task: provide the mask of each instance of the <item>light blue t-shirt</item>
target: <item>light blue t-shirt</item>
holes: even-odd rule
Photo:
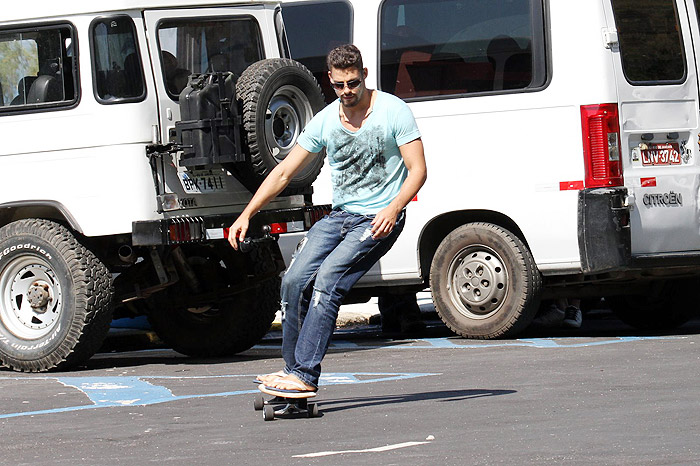
[[[339,113],[340,100],[336,100],[327,106],[308,123],[297,141],[300,146],[313,153],[320,152],[325,146],[331,172],[333,193],[333,207],[342,209],[348,212],[365,215],[372,215],[377,213],[388,205],[397,195],[408,173],[399,150],[400,146],[419,138],[420,134],[411,111],[405,102],[393,95],[379,91],[375,91],[377,95],[371,112],[358,131],[353,132],[345,128],[341,123]]]

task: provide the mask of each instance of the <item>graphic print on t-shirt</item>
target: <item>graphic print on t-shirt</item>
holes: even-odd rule
[[[380,186],[385,182],[388,175],[386,168],[386,158],[384,154],[384,130],[380,127],[374,126],[365,128],[360,134],[351,135],[341,129],[335,130],[331,138],[335,146],[335,161],[338,165],[334,175],[333,183],[337,188],[340,200],[348,196],[357,195],[360,190],[371,190]]]

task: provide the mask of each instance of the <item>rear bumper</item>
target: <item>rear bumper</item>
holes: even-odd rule
[[[226,239],[228,229],[237,217],[239,213],[231,214],[191,217],[187,216],[149,221],[136,221],[132,223],[132,246],[152,246],[177,244],[200,243],[220,239]],[[331,207],[327,205],[261,211],[252,218],[247,236],[251,238],[262,238],[282,231],[275,228],[268,228],[273,224],[283,224],[290,228],[286,231],[293,232],[306,231],[317,221],[329,212]]]
[[[618,188],[602,188],[586,189],[579,191],[578,201],[579,247],[583,272],[587,274],[594,273],[608,272],[626,269],[632,265],[630,223],[629,207],[625,203],[627,192],[626,187]]]

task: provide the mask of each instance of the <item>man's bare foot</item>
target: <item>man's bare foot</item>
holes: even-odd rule
[[[265,386],[277,389],[304,392],[317,392],[316,388],[302,381],[296,376],[292,374],[288,374],[283,377],[279,377],[271,381],[265,383]]]
[[[268,374],[263,375],[259,375],[256,377],[256,381],[265,384],[267,384],[278,378],[284,377],[284,376],[288,375],[282,370]]]

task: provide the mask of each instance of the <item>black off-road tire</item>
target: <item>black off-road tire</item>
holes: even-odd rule
[[[35,372],[56,369],[64,370],[86,362],[100,347],[108,331],[112,318],[112,302],[113,290],[110,272],[98,258],[81,244],[68,229],[52,221],[37,219],[27,219],[11,223],[0,229],[0,360],[4,366],[20,371]]]
[[[616,316],[626,324],[641,330],[650,331],[663,331],[672,330],[680,326],[699,314],[700,304],[700,280],[694,279],[684,279],[668,280],[651,284],[648,288],[651,292],[646,295],[634,295],[612,296],[606,299]]]
[[[470,223],[454,230],[441,242],[432,261],[430,281],[433,298],[440,317],[451,330],[465,338],[490,339],[515,335],[529,325],[536,313],[539,305],[541,285],[541,276],[528,249],[519,238],[500,226],[488,223]]]
[[[273,58],[259,61],[249,66],[242,74],[236,83],[236,93],[242,108],[244,150],[248,152],[251,163],[249,173],[243,172],[239,166],[230,166],[249,189],[254,190],[274,167],[284,159],[294,146],[301,131],[312,117],[325,106],[323,94],[312,73],[300,63],[293,60],[281,58]],[[287,194],[307,188],[317,177],[324,162],[324,157],[320,153],[292,179],[287,189]]]
[[[217,357],[234,355],[253,347],[269,331],[279,306],[280,279],[275,270],[276,257],[272,246],[262,245],[248,254],[235,253],[227,244],[219,248],[201,248],[187,251],[189,263],[197,274],[206,294],[218,291],[225,291],[227,286],[235,286],[245,279],[246,271],[253,271],[258,276],[263,275],[269,277],[248,290],[224,299],[213,299],[206,310],[188,308],[184,302],[188,299],[186,285],[176,285],[152,297],[150,301],[148,318],[154,331],[168,346],[185,355],[197,357]]]

